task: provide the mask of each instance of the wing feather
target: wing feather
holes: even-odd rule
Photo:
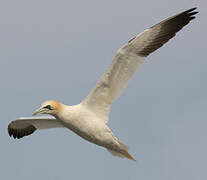
[[[17,120],[11,122],[8,126],[8,132],[9,136],[13,136],[14,138],[18,138],[18,139],[29,135],[33,133],[37,130],[52,128],[59,128],[64,127],[60,122],[60,121],[52,117],[24,117]]]
[[[138,68],[144,61],[147,56],[166,43],[170,39],[175,36],[175,34],[191,21],[191,20],[195,18],[194,14],[199,13],[194,11],[197,8],[192,8],[167,19],[157,24],[146,30],[137,36],[131,39],[126,45],[119,49],[110,66],[90,93],[82,103],[98,115],[105,122],[107,122],[111,104],[119,97],[129,81]]]

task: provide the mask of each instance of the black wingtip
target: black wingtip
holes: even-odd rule
[[[187,13],[193,11],[197,9],[197,7],[195,7],[190,9],[189,9],[185,11]]]
[[[197,7],[193,7],[195,8],[192,8],[177,15],[177,17],[182,17],[184,20],[186,17],[186,24],[185,25],[189,23],[191,20],[195,19],[196,16],[195,15],[199,12],[197,11],[193,11],[197,9]]]
[[[198,13],[198,11],[193,11],[197,9],[197,7],[193,7],[195,8],[192,8],[188,10],[183,12],[185,14],[189,14],[187,15],[192,16]]]
[[[12,136],[12,132],[10,128],[9,127],[8,125],[8,133],[10,137]]]
[[[16,120],[18,121],[12,121],[8,126],[8,133],[11,138],[13,136],[14,139],[17,139],[15,138],[19,139],[25,136],[27,136],[31,134],[35,131],[36,131],[36,129],[33,125],[23,122],[25,121],[20,121]]]
[[[192,16],[198,13],[197,11],[193,12],[187,14],[190,16]]]

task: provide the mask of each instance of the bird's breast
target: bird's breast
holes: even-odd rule
[[[113,142],[113,137],[112,137],[110,129],[108,128],[106,124],[93,113],[83,108],[84,109],[79,108],[79,109],[65,111],[65,113],[60,114],[58,118],[60,119],[64,126],[74,132],[81,137],[85,139],[98,145],[105,146],[105,143],[111,143],[112,140]]]
[[[89,119],[81,118],[79,119],[74,119],[70,121],[65,121],[63,122],[66,127],[84,139],[98,145],[104,146],[106,142],[111,141],[113,141],[113,139],[110,133],[108,132],[110,131],[108,127],[102,122],[100,121],[99,123],[98,121],[94,119]]]

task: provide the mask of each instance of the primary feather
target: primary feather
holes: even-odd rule
[[[170,39],[175,36],[175,34],[191,21],[191,20],[195,18],[194,14],[199,13],[194,11],[197,8],[192,8],[167,19],[157,24],[146,30],[129,41],[126,45],[119,49],[111,64],[107,70],[93,89],[88,96],[82,103],[87,106],[93,111],[94,111],[101,117],[104,122],[108,122],[108,116],[110,109],[112,103],[120,96],[124,89],[127,85],[129,81],[136,71],[144,61],[147,56],[166,43]]]
[[[24,118],[11,122],[8,127],[8,133],[15,138],[21,138],[31,134],[38,129],[45,129],[50,128],[65,127],[71,130],[86,140],[98,145],[106,148],[113,155],[127,158],[136,161],[128,152],[127,147],[117,139],[107,125],[111,105],[121,94],[131,78],[143,62],[148,55],[158,49],[174,36],[180,30],[192,20],[198,12],[194,11],[197,8],[192,8],[165,20],[149,28],[129,41],[126,45],[119,49],[112,62],[112,63],[88,96],[80,104],[72,106],[68,106],[52,100],[44,102],[38,110],[34,112],[34,115],[41,114],[50,114],[56,118]]]
[[[15,137],[13,138],[18,138],[18,139],[29,135],[33,133],[37,130],[53,128],[57,128],[64,127],[60,122],[60,121],[52,117],[23,117],[19,119],[11,122],[8,126],[8,131],[9,135]]]

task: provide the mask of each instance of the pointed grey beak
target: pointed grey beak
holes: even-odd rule
[[[34,116],[45,113],[45,109],[41,107],[42,108],[40,108],[33,112],[32,116]]]

